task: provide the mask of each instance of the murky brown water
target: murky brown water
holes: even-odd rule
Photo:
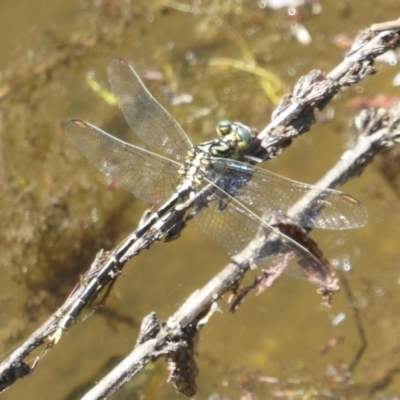
[[[32,332],[66,297],[100,248],[110,249],[135,228],[145,206],[124,191],[110,189],[105,178],[66,141],[60,127],[71,117],[83,118],[128,141],[135,142],[117,109],[108,105],[87,86],[85,78],[89,72],[107,89],[106,65],[116,55],[128,59],[139,71],[156,70],[164,74],[164,81],[145,81],[150,90],[177,118],[195,143],[210,138],[219,119],[228,117],[262,129],[268,122],[273,105],[254,76],[242,71],[207,65],[217,57],[245,60],[242,41],[259,66],[277,74],[288,88],[303,74],[316,67],[329,71],[341,61],[342,51],[333,44],[333,37],[341,32],[353,37],[358,30],[380,21],[394,19],[399,14],[397,1],[372,2],[354,1],[346,10],[342,1],[324,5],[319,16],[304,11],[302,22],[312,34],[313,42],[306,47],[287,34],[290,21],[285,12],[258,8],[258,2],[221,1],[218,14],[197,14],[150,6],[150,2],[96,1],[71,1],[67,2],[14,0],[0,5],[0,94],[9,93],[1,100],[0,159],[0,252],[0,322],[1,352],[5,352]],[[197,399],[239,398],[250,390],[255,398],[268,398],[279,389],[303,390],[304,396],[312,399],[314,388],[338,386],[323,376],[353,358],[360,344],[356,327],[343,290],[336,296],[331,310],[321,308],[313,287],[307,283],[284,277],[270,290],[258,297],[250,296],[236,315],[217,313],[202,333],[198,351],[199,372]],[[133,347],[141,318],[154,309],[162,320],[171,315],[192,291],[206,283],[229,259],[226,253],[192,226],[174,243],[156,245],[129,263],[107,302],[107,313],[99,312],[72,328],[56,347],[44,358],[33,375],[16,383],[2,398],[76,399]],[[350,257],[355,268],[348,278],[361,311],[369,346],[354,375],[359,398],[365,398],[369,385],[398,367],[399,335],[398,316],[400,203],[392,188],[371,166],[357,182],[352,182],[344,189],[362,199],[371,214],[368,227],[359,231],[314,233],[329,258]],[[316,181],[339,157],[351,132],[347,122],[353,113],[345,110],[345,103],[357,94],[353,88],[332,103],[337,118],[331,123],[317,125],[268,167],[286,176],[307,182]],[[160,361],[124,388],[115,398],[165,399],[178,397],[167,382],[166,365]],[[361,87],[367,94],[399,92],[389,84],[397,69],[384,67]],[[165,94],[166,86],[175,94],[188,93],[194,96],[193,103],[172,107]],[[330,353],[321,355],[319,350],[333,337],[345,338]],[[382,394],[400,393],[400,381],[395,375]],[[276,386],[258,382],[262,376],[275,376],[282,382]],[[330,320],[341,312],[347,314],[345,322],[334,328]]]

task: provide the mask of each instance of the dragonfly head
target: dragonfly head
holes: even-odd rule
[[[247,126],[238,122],[231,122],[227,120],[221,120],[217,126],[217,132],[219,137],[229,139],[233,141],[236,145],[239,150],[244,150],[250,147],[252,140],[252,130]]]

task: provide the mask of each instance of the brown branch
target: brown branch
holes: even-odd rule
[[[273,113],[271,123],[261,131],[258,136],[261,148],[259,156],[265,160],[280,154],[293,138],[309,130],[315,119],[313,114],[315,109],[322,110],[339,91],[349,86],[356,84],[375,72],[373,65],[375,58],[384,53],[399,46],[400,38],[400,19],[392,22],[373,25],[359,34],[356,38],[352,47],[342,62],[328,74],[318,70],[313,70],[306,76],[300,78],[291,94],[286,95]]]

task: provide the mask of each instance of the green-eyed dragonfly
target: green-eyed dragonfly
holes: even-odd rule
[[[268,222],[265,215],[283,214],[305,195],[311,195],[314,199],[312,206],[302,213],[301,223],[302,227],[340,230],[361,227],[367,222],[367,211],[356,198],[335,190],[323,189],[290,180],[236,159],[241,151],[247,149],[253,141],[251,128],[237,122],[221,121],[216,129],[220,138],[194,146],[178,123],[157,101],[146,88],[136,72],[123,59],[113,59],[108,66],[108,74],[113,93],[129,125],[143,141],[160,154],[124,142],[88,123],[80,120],[70,120],[66,126],[66,134],[76,147],[103,172],[137,197],[150,204],[163,204],[145,220],[117,249],[95,277],[90,280],[79,297],[72,305],[60,322],[54,338],[57,340],[95,295],[114,268],[122,267],[121,260],[131,246],[153,227],[156,222],[184,200],[193,199],[192,211],[198,226],[214,240],[234,254],[240,252],[260,231],[279,251],[264,252],[260,255],[255,254],[251,261],[260,266],[274,265],[274,258],[291,253],[284,271],[299,277],[305,275],[298,263],[320,270],[322,261],[299,243],[282,233]],[[330,284],[328,276],[322,276],[314,282],[325,286]],[[255,214],[252,210],[259,210],[261,217]]]

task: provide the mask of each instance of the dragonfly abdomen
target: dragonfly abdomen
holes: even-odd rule
[[[185,198],[194,192],[192,179],[186,178],[167,202],[164,203],[158,210],[154,212],[117,248],[115,252],[97,274],[97,275],[90,280],[80,296],[77,298],[63,318],[61,319],[55,332],[52,334],[51,339],[54,343],[58,342],[63,332],[76,320],[80,313],[94,298],[96,292],[100,290],[103,286],[118,275],[124,264],[121,260],[126,254],[129,248],[138,240],[144,236],[149,229],[172,209],[180,200]]]

